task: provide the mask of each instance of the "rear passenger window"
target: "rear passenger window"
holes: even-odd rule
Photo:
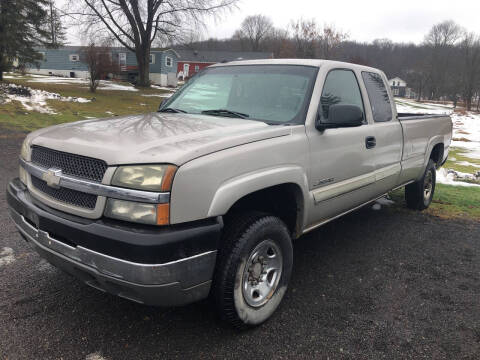
[[[341,104],[355,105],[360,107],[363,112],[364,112],[363,100],[355,74],[350,70],[339,69],[337,70],[333,70],[328,73],[322,92],[321,99],[321,116],[323,122],[328,122],[329,109],[330,105]]]
[[[372,109],[373,117],[375,122],[387,122],[392,120],[392,112],[391,108],[390,99],[384,82],[382,78],[379,74],[370,72],[362,72],[362,76],[366,87],[370,103]]]

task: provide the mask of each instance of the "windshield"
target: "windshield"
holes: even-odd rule
[[[242,65],[240,66],[227,66],[208,68],[194,77],[172,97],[162,105],[160,111],[183,112],[189,113],[243,118],[251,120],[258,120],[276,124],[287,123],[303,123],[314,82],[318,69],[314,67],[291,65]]]

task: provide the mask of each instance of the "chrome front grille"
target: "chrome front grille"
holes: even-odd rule
[[[75,206],[87,209],[94,210],[96,205],[97,199],[96,195],[86,193],[66,188],[60,188],[58,189],[48,186],[46,182],[34,176],[31,176],[31,182],[34,188],[43,193],[58,201],[69,204]]]
[[[59,151],[35,145],[32,146],[31,159],[33,163],[48,169],[51,168],[61,169],[63,174],[99,182],[101,182],[107,169],[107,164],[101,160],[74,154]]]

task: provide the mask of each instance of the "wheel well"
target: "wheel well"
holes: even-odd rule
[[[300,236],[303,217],[303,197],[301,189],[297,184],[291,183],[287,183],[263,189],[249,194],[243,197],[236,202],[232,206],[224,217],[224,221],[228,222],[232,214],[249,211],[262,211],[279,217],[287,226],[293,238]]]
[[[441,143],[439,143],[434,146],[431,152],[430,157],[435,163],[437,168],[440,166],[443,158],[444,150],[444,145]]]

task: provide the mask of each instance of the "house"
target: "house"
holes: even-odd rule
[[[407,87],[407,83],[399,77],[396,77],[389,80],[389,84],[391,88],[393,96],[398,97],[411,98],[415,98],[416,96],[415,92],[411,89],[412,88]]]
[[[89,74],[87,64],[82,61],[81,56],[83,47],[77,46],[66,46],[55,49],[41,48],[36,49],[42,56],[42,60],[37,64],[30,64],[26,69],[27,73],[77,78],[88,78]],[[156,49],[152,49],[150,56],[150,79],[152,83],[162,86],[176,86],[177,82],[176,72],[178,55],[175,50],[170,49],[164,50]],[[117,65],[117,69],[114,74],[109,74],[108,77],[135,82],[138,76],[138,68],[135,54],[127,49],[119,47],[108,48],[112,63]]]
[[[217,63],[242,60],[269,59],[274,57],[272,52],[247,52],[227,51],[205,50],[179,49],[175,49],[178,55],[177,70],[177,77],[183,79],[188,78],[206,67]]]

